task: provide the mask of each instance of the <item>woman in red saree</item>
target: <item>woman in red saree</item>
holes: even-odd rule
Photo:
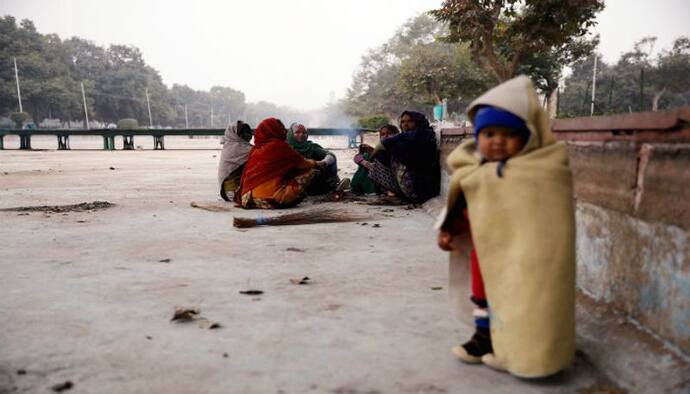
[[[249,154],[249,158],[242,174],[240,187],[235,196],[235,202],[247,209],[254,208],[271,209],[292,207],[300,202],[306,194],[306,188],[317,173],[315,169],[316,162],[305,158],[289,146],[286,141],[287,132],[281,121],[275,118],[267,118],[258,125],[254,136],[254,146]]]

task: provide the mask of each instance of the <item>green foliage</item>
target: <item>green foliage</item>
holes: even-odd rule
[[[118,129],[135,129],[139,128],[139,125],[137,120],[132,118],[126,118],[118,120],[116,124]]]
[[[650,55],[656,41],[656,37],[646,37],[636,43],[633,49],[621,55],[616,64],[608,65],[598,55],[596,82],[595,115],[664,109],[668,109],[690,104],[690,41],[686,36],[676,39],[671,49],[661,51],[655,58]],[[559,117],[589,116],[591,109],[592,80],[594,57],[590,57],[577,62],[572,67],[572,73],[565,81],[565,87],[560,96]]]
[[[15,127],[18,129],[22,129],[24,122],[25,122],[30,119],[30,117],[28,113],[24,112],[11,112],[9,118],[15,123]]]
[[[418,101],[431,106],[442,103],[443,98],[450,98],[467,99],[479,95],[489,87],[491,82],[485,73],[472,63],[466,46],[434,42],[427,44],[418,45],[410,49],[410,55],[401,61],[399,85],[403,93],[412,96],[417,96]]]
[[[14,18],[10,16],[0,17],[0,87],[0,113],[7,113],[16,108],[16,91],[14,71],[14,57],[18,63],[23,106],[36,120],[53,114],[66,118],[79,110],[79,99],[78,90],[74,89],[76,83],[70,74],[62,48],[62,43],[56,35],[42,35],[37,32],[32,22],[24,19],[18,27]]]
[[[186,103],[191,127],[211,127],[211,107],[214,112],[214,127],[225,127],[230,119],[236,120],[246,114],[247,106],[243,92],[227,87],[214,87],[209,91],[197,91],[184,86],[176,85],[170,90],[163,83],[159,72],[146,64],[139,48],[123,45],[99,46],[90,41],[75,37],[62,41],[57,35],[42,35],[37,32],[32,22],[24,19],[19,25],[12,16],[0,17],[0,114],[6,114],[16,109],[17,102],[13,58],[17,60],[24,109],[31,114],[34,119],[57,118],[64,120],[79,120],[85,117],[80,84],[84,85],[87,109],[91,119],[110,123],[122,118],[132,118],[148,125],[148,113],[146,95],[148,91],[154,125],[185,127],[185,108]]]
[[[385,115],[374,115],[372,116],[360,117],[357,121],[359,127],[378,130],[380,128],[390,123],[390,118]]]
[[[167,89],[163,83],[159,73],[144,62],[140,51],[135,47],[119,45],[111,45],[105,52],[105,60],[104,71],[95,81],[95,110],[100,118],[109,122],[113,122],[122,117],[133,118],[148,122],[148,112],[146,98],[146,91],[148,91],[153,117],[153,124],[169,124],[173,117],[173,110],[169,102]]]
[[[224,127],[228,125],[231,120],[244,119],[244,114],[246,111],[245,94],[240,91],[227,87],[215,86],[211,88],[209,92],[202,92],[196,91],[186,86],[175,84],[170,91],[171,100],[174,106],[177,110],[174,123],[179,126],[185,126],[184,113],[184,105],[187,104],[188,119],[191,127],[202,126],[211,127],[211,108],[213,108],[214,116],[213,127]]]
[[[448,42],[459,42],[468,44],[474,61],[494,77],[497,82],[503,81],[523,72],[528,73],[544,91],[549,92],[556,88],[562,67],[589,55],[597,43],[598,39],[588,37],[589,30],[596,24],[595,17],[604,7],[603,0],[570,0],[565,2],[561,0],[490,0],[486,1],[466,0],[445,0],[440,8],[429,12],[439,21],[448,23],[449,29],[443,39]]]
[[[403,109],[415,109],[425,112],[430,112],[432,106],[444,98],[465,103],[469,99],[488,87],[486,74],[471,62],[469,52],[466,46],[449,44],[437,41],[436,37],[447,33],[446,25],[435,21],[427,15],[421,15],[406,22],[385,44],[363,56],[360,68],[354,77],[345,100],[346,110],[349,114],[357,116],[371,116],[375,114],[381,114],[395,119]]]
[[[652,100],[652,110],[656,110],[659,108],[672,108],[690,103],[690,39],[687,37],[680,37],[674,41],[672,49],[661,52],[657,58],[656,63],[649,74],[649,80],[650,84],[653,88],[654,96]]]

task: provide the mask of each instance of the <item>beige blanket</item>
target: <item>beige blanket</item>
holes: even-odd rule
[[[540,105],[531,81],[523,76],[506,82],[491,90],[473,102],[469,108],[469,117],[473,119],[478,105],[490,105],[510,111],[525,120],[531,133],[529,142],[520,153],[507,161],[502,179],[497,176],[497,163],[481,163],[474,140],[466,141],[453,151],[448,159],[448,165],[453,171],[449,187],[447,210],[454,205],[460,193],[464,193],[467,200],[474,244],[477,252],[490,310],[491,332],[495,356],[512,374],[523,377],[540,377],[552,374],[568,366],[573,359],[575,347],[575,234],[572,182],[565,145],[556,142],[550,130],[547,117]],[[451,264],[451,277],[458,281]]]

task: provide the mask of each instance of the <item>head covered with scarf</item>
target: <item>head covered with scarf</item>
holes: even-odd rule
[[[223,148],[220,159],[218,173],[218,181],[221,186],[228,176],[246,162],[252,147],[249,143],[246,137],[251,138],[251,129],[249,125],[238,120],[235,125],[229,126],[225,131]]]
[[[287,140],[288,144],[305,158],[319,161],[323,159],[329,152],[320,145],[308,140],[308,132],[305,126],[302,124],[296,122],[291,124],[290,129],[287,135]],[[304,128],[304,133],[306,137],[304,141],[299,141],[295,138],[295,134],[300,128]]]
[[[285,174],[296,166],[303,162],[304,158],[287,144],[286,139],[286,131],[284,126],[281,121],[275,118],[267,118],[260,123],[256,128],[254,139],[255,144],[249,154],[249,158],[243,172],[239,196],[272,179],[285,176]]]
[[[508,129],[518,137],[524,147],[529,139],[531,133],[523,119],[516,115],[500,108],[489,105],[478,105],[474,112],[473,125],[474,123],[474,138],[479,146],[479,135],[482,130],[488,127],[498,127]],[[504,168],[510,157],[501,160],[497,168],[497,175],[502,178]],[[482,157],[483,162],[488,159]],[[479,150],[481,156],[481,151]]]
[[[407,115],[414,123],[416,127],[412,130],[432,130],[430,123],[424,114],[416,111],[411,111],[407,110],[402,112],[399,118],[399,124],[400,130],[407,131],[403,126],[403,117]]]
[[[381,141],[388,155],[393,159],[405,165],[412,174],[414,188],[422,201],[438,194],[440,185],[440,172],[438,147],[435,133],[426,117],[421,113],[414,111],[404,111],[400,117],[402,129],[400,133]],[[414,128],[402,128],[402,120],[407,115],[414,123]]]
[[[427,119],[423,114],[415,111],[405,111],[400,115],[401,123],[401,133],[382,141],[382,143],[389,154],[407,166],[413,168],[422,168],[432,161],[437,160],[437,149],[436,136]],[[410,130],[405,130],[402,126],[402,120],[405,115],[410,117],[414,123],[414,128]]]

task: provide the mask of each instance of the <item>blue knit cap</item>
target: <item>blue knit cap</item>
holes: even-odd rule
[[[518,131],[527,130],[526,123],[521,118],[510,112],[491,106],[482,106],[476,112],[474,120],[474,135],[476,140],[480,131],[485,127],[494,126],[504,127]]]

